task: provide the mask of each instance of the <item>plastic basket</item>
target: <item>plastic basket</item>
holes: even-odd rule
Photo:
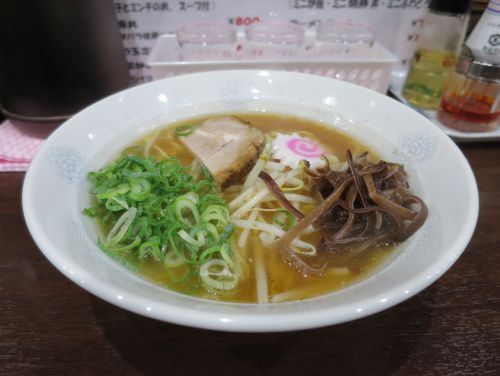
[[[175,34],[165,34],[158,38],[147,61],[147,65],[151,68],[153,79],[159,79],[167,77],[205,71],[235,69],[267,69],[291,71],[318,75],[346,81],[378,91],[385,94],[389,86],[392,67],[397,60],[395,56],[379,43],[375,42],[369,50],[369,56],[353,56],[347,53],[330,60],[324,57],[315,60],[311,53],[307,55],[299,53],[295,56],[284,59],[275,59],[263,60],[261,55],[260,60],[248,59],[233,59],[229,58],[219,59],[216,52],[207,54],[204,58],[210,60],[190,61],[181,61],[180,49]],[[243,35],[238,35],[236,45],[239,50],[247,44]],[[308,49],[307,38],[304,49]],[[310,34],[308,38],[313,38]]]

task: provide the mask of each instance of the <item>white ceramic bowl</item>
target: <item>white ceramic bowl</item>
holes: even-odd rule
[[[452,141],[423,116],[391,99],[375,92],[350,84],[318,76],[272,71],[219,71],[170,78],[136,87],[113,95],[85,109],[66,122],[51,135],[38,153],[26,176],[23,189],[23,209],[28,228],[37,244],[50,262],[71,280],[90,292],[111,303],[139,314],[182,325],[228,331],[266,332],[304,329],[339,323],[360,318],[392,306],[412,296],[432,283],[452,265],[465,248],[472,235],[478,216],[478,191],[472,172],[465,158]],[[405,163],[413,190],[424,199],[429,208],[429,216],[424,226],[411,238],[399,246],[392,259],[367,278],[345,289],[320,297],[303,301],[265,305],[224,303],[203,300],[168,291],[142,279],[114,262],[95,246],[97,234],[93,222],[81,215],[81,209],[90,203],[85,175],[91,169],[100,168],[127,145],[144,133],[171,122],[204,114],[239,111],[264,111],[291,114],[318,120],[355,136],[378,149],[385,159]]]

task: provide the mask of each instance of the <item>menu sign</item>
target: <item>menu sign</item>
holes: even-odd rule
[[[132,0],[114,0],[114,6],[130,71],[137,84],[153,79],[145,63],[158,36],[164,33],[174,33],[176,29],[187,23],[203,19],[224,22],[241,28],[264,19],[287,19],[311,28],[323,20],[350,20],[364,24],[376,30],[377,40],[393,52],[400,59],[395,71],[403,75],[416,47],[427,7],[427,0],[272,0],[227,0],[187,1],[170,0],[164,1]]]

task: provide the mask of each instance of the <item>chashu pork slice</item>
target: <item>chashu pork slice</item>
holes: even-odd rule
[[[212,175],[215,181],[224,189],[234,184],[240,183],[253,167],[264,145],[265,137],[263,133],[258,129],[251,126],[234,117],[216,117],[204,121],[201,125],[194,127],[194,131],[187,136],[179,137],[184,144],[199,161],[205,165]]]

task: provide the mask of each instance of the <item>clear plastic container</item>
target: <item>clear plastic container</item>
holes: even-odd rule
[[[232,59],[235,53],[236,31],[230,25],[213,22],[200,22],[198,23],[190,23],[177,30],[176,34],[180,49],[179,56],[182,61],[199,61],[222,60],[228,60]]]
[[[440,122],[450,128],[463,132],[486,132],[495,130],[499,126],[500,114],[500,65],[483,62],[474,58],[466,47],[460,58],[455,71],[446,86],[437,115]]]
[[[300,25],[285,21],[270,20],[252,24],[246,28],[245,32],[249,47],[245,57],[250,59],[257,60],[289,59],[298,55],[304,39],[304,29]]]
[[[326,58],[333,56],[341,56],[346,55],[360,57],[369,57],[371,49],[375,41],[375,32],[370,27],[357,23],[345,21],[326,21],[318,24],[316,28],[316,35],[317,33],[316,44],[317,54],[319,57]]]
[[[235,49],[239,52],[232,59],[223,61],[213,60],[189,62],[180,60],[177,36],[172,34],[164,34],[158,38],[147,61],[154,79],[159,79],[167,77],[204,71],[235,69],[277,69],[318,75],[347,81],[384,93],[388,90],[392,69],[397,60],[396,56],[379,43],[375,42],[371,49],[370,57],[361,59],[348,55],[340,57],[335,55],[324,58],[316,57],[316,51],[312,48],[307,48],[314,44],[315,38],[314,30],[310,30],[305,36],[304,43],[298,54],[292,58],[283,59],[241,58],[246,51],[250,48],[242,32],[238,36]]]

